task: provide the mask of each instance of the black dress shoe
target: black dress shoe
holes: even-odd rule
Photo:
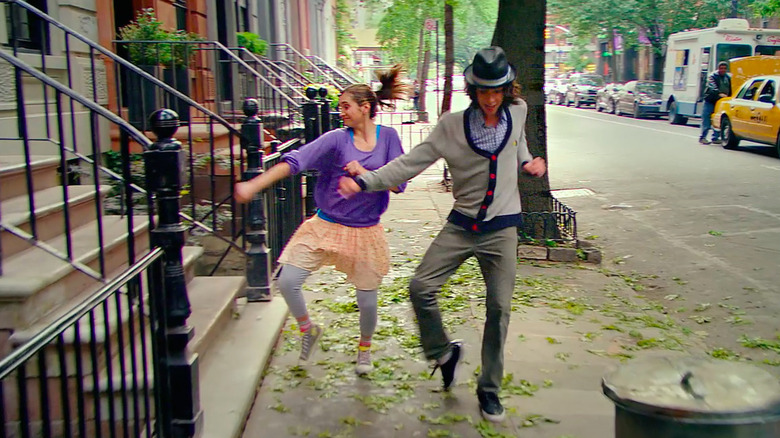
[[[445,391],[449,390],[455,380],[455,376],[456,370],[462,357],[463,348],[462,347],[462,341],[457,340],[451,342],[451,356],[445,363],[441,364],[436,363],[432,372],[431,377],[437,369],[441,369],[443,384],[443,388]]]
[[[478,398],[482,415],[486,420],[497,423],[503,421],[505,418],[505,411],[501,403],[497,393],[491,392],[487,392],[478,390],[477,393]]]

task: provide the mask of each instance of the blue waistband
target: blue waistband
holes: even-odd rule
[[[328,222],[334,223],[338,223],[335,220],[325,214],[321,209],[317,209],[317,211],[316,213],[318,217]]]

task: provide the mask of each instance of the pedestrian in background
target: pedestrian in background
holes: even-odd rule
[[[721,132],[711,127],[711,116],[714,111],[715,105],[720,98],[731,96],[731,77],[727,72],[728,64],[725,60],[718,63],[718,69],[709,76],[704,94],[701,127],[701,131],[699,143],[706,145],[713,144],[721,144]],[[712,128],[712,140],[707,140],[707,133]]]
[[[499,422],[505,418],[505,411],[498,396],[503,376],[504,347],[511,310],[511,300],[515,284],[517,257],[517,231],[521,218],[521,208],[518,180],[520,170],[537,177],[547,172],[544,159],[532,157],[527,147],[525,129],[527,106],[519,97],[519,86],[515,83],[516,71],[508,62],[501,47],[489,47],[479,51],[464,73],[471,104],[465,111],[443,114],[432,133],[411,151],[378,170],[361,174],[355,171],[354,178],[342,178],[340,190],[346,197],[363,191],[374,192],[398,185],[417,175],[441,158],[445,160],[452,176],[452,191],[455,201],[446,224],[428,248],[409,285],[411,300],[417,317],[422,345],[426,358],[435,362],[434,371],[441,369],[444,390],[448,390],[454,382],[457,367],[464,354],[462,342],[450,339],[444,329],[437,298],[442,286],[464,261],[473,256],[478,260],[486,285],[486,317],[481,350],[482,367],[477,384],[477,394],[482,416],[490,421]]]
[[[344,90],[339,98],[339,110],[345,127],[328,132],[297,150],[284,155],[281,163],[249,181],[235,184],[235,199],[240,202],[248,202],[258,192],[268,188],[278,180],[305,171],[315,170],[319,172],[314,198],[318,208],[316,214],[301,225],[288,242],[278,260],[279,266],[272,283],[282,294],[302,333],[300,361],[308,361],[322,334],[322,328],[311,321],[301,290],[302,285],[312,272],[323,266],[331,265],[347,275],[347,281],[355,285],[360,317],[360,338],[355,370],[359,375],[367,374],[373,367],[370,355],[371,342],[377,323],[377,289],[389,269],[389,247],[379,218],[386,210],[390,200],[387,189],[345,199],[338,192],[339,178],[347,174],[345,166],[353,162],[352,170],[359,173],[377,169],[403,153],[398,133],[391,127],[376,125],[374,121],[378,106],[391,106],[392,100],[406,97],[408,87],[400,82],[401,66],[395,66],[390,71],[378,75],[382,86],[376,93],[364,84],[351,85]],[[406,188],[403,182],[388,188],[397,194]]]

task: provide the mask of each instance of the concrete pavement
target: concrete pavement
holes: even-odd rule
[[[440,301],[452,336],[465,340],[465,359],[459,371],[458,383],[450,394],[440,392],[440,373],[429,379],[429,364],[421,358],[415,323],[405,286],[428,245],[443,224],[453,199],[440,185],[441,167],[433,167],[413,180],[404,194],[394,197],[383,221],[391,247],[392,269],[380,292],[380,320],[373,347],[375,371],[365,378],[356,377],[353,370],[358,336],[357,311],[353,290],[343,284],[343,275],[327,268],[314,275],[305,286],[312,317],[325,328],[320,349],[308,365],[298,365],[299,335],[290,317],[284,327],[245,428],[243,437],[449,437],[497,437],[501,436],[603,438],[613,436],[613,405],[600,393],[601,376],[621,362],[646,355],[707,354],[702,333],[673,319],[663,304],[645,300],[640,293],[642,278],[595,265],[567,264],[520,260],[514,307],[506,347],[505,381],[502,399],[510,414],[502,424],[494,425],[481,420],[475,390],[484,315],[484,297],[478,265],[469,262],[454,275]]]

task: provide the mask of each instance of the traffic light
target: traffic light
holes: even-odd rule
[[[544,31],[544,38],[545,40],[550,38],[551,37],[550,28],[546,27]]]

